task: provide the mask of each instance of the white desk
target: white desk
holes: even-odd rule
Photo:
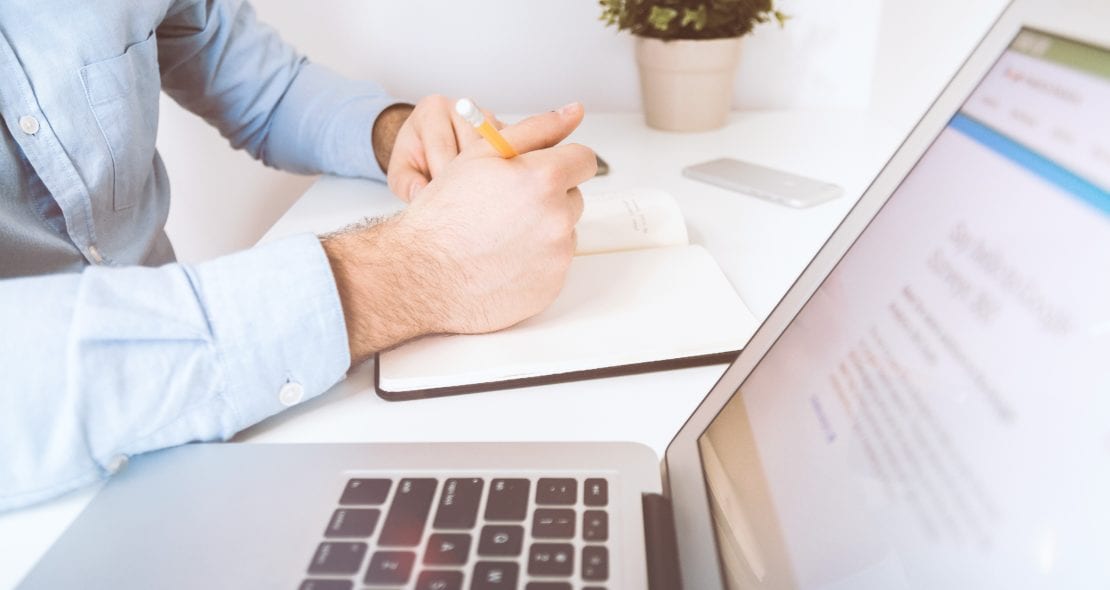
[[[638,115],[590,114],[572,139],[595,148],[612,166],[611,175],[585,183],[585,192],[648,186],[663,188],[675,195],[684,211],[692,241],[703,245],[714,255],[745,302],[758,317],[765,317],[880,169],[907,130],[864,112],[764,112],[735,114],[726,128],[708,134],[680,135],[647,130]],[[629,440],[643,442],[662,454],[670,439],[722,373],[724,365],[411,402],[387,403],[373,394],[369,367],[364,366],[324,395],[241,433],[236,440],[258,442]],[[728,155],[839,183],[845,188],[845,197],[811,209],[793,210],[684,179],[679,172],[684,165]],[[304,195],[272,229],[267,239],[300,231],[330,231],[366,216],[381,215],[401,206],[382,185],[351,180],[323,179]],[[47,504],[0,516],[0,588],[13,587],[95,494],[96,485]]]

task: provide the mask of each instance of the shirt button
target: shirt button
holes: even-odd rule
[[[304,398],[304,388],[300,383],[291,381],[284,384],[279,391],[279,400],[284,406],[289,407],[297,404]]]
[[[96,246],[88,246],[88,256],[94,264],[100,264],[103,262],[103,258]]]
[[[40,122],[33,116],[27,115],[19,118],[19,126],[24,133],[28,135],[35,135],[40,129]]]
[[[108,471],[112,474],[116,474],[125,468],[129,461],[128,455],[118,454],[110,460],[107,466]]]

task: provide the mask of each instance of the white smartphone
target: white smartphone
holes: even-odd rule
[[[723,158],[689,166],[683,169],[683,174],[690,178],[731,190],[795,208],[810,207],[837,198],[843,194],[843,189],[837,185],[750,163],[729,158]]]

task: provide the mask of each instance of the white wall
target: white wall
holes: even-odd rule
[[[488,108],[504,113],[528,113],[580,99],[591,112],[638,110],[639,100],[631,38],[601,26],[596,0],[408,0],[401,2],[350,0],[307,2],[300,0],[254,0],[260,16],[315,61],[326,64],[349,76],[376,79],[398,97],[411,100],[430,93],[471,96]],[[783,7],[798,19],[784,31],[765,26],[749,41],[738,84],[738,107],[774,105],[797,77],[825,74],[824,85],[874,76],[871,107],[907,130],[925,108],[996,16],[1005,0],[781,0]],[[197,261],[251,246],[311,183],[311,179],[270,170],[229,149],[219,135],[169,101],[164,99],[159,146],[168,166],[175,193],[168,229],[182,260]],[[822,67],[805,68],[795,62],[779,65],[785,48],[823,47],[813,61]],[[838,107],[853,103],[852,91],[822,93],[822,98],[804,97],[803,104]],[[835,25],[820,24],[838,16],[829,12],[829,5],[844,11]]]

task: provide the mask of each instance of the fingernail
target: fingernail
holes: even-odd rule
[[[559,114],[564,116],[572,114],[580,107],[580,103],[576,102],[572,102],[559,108],[558,111]]]

